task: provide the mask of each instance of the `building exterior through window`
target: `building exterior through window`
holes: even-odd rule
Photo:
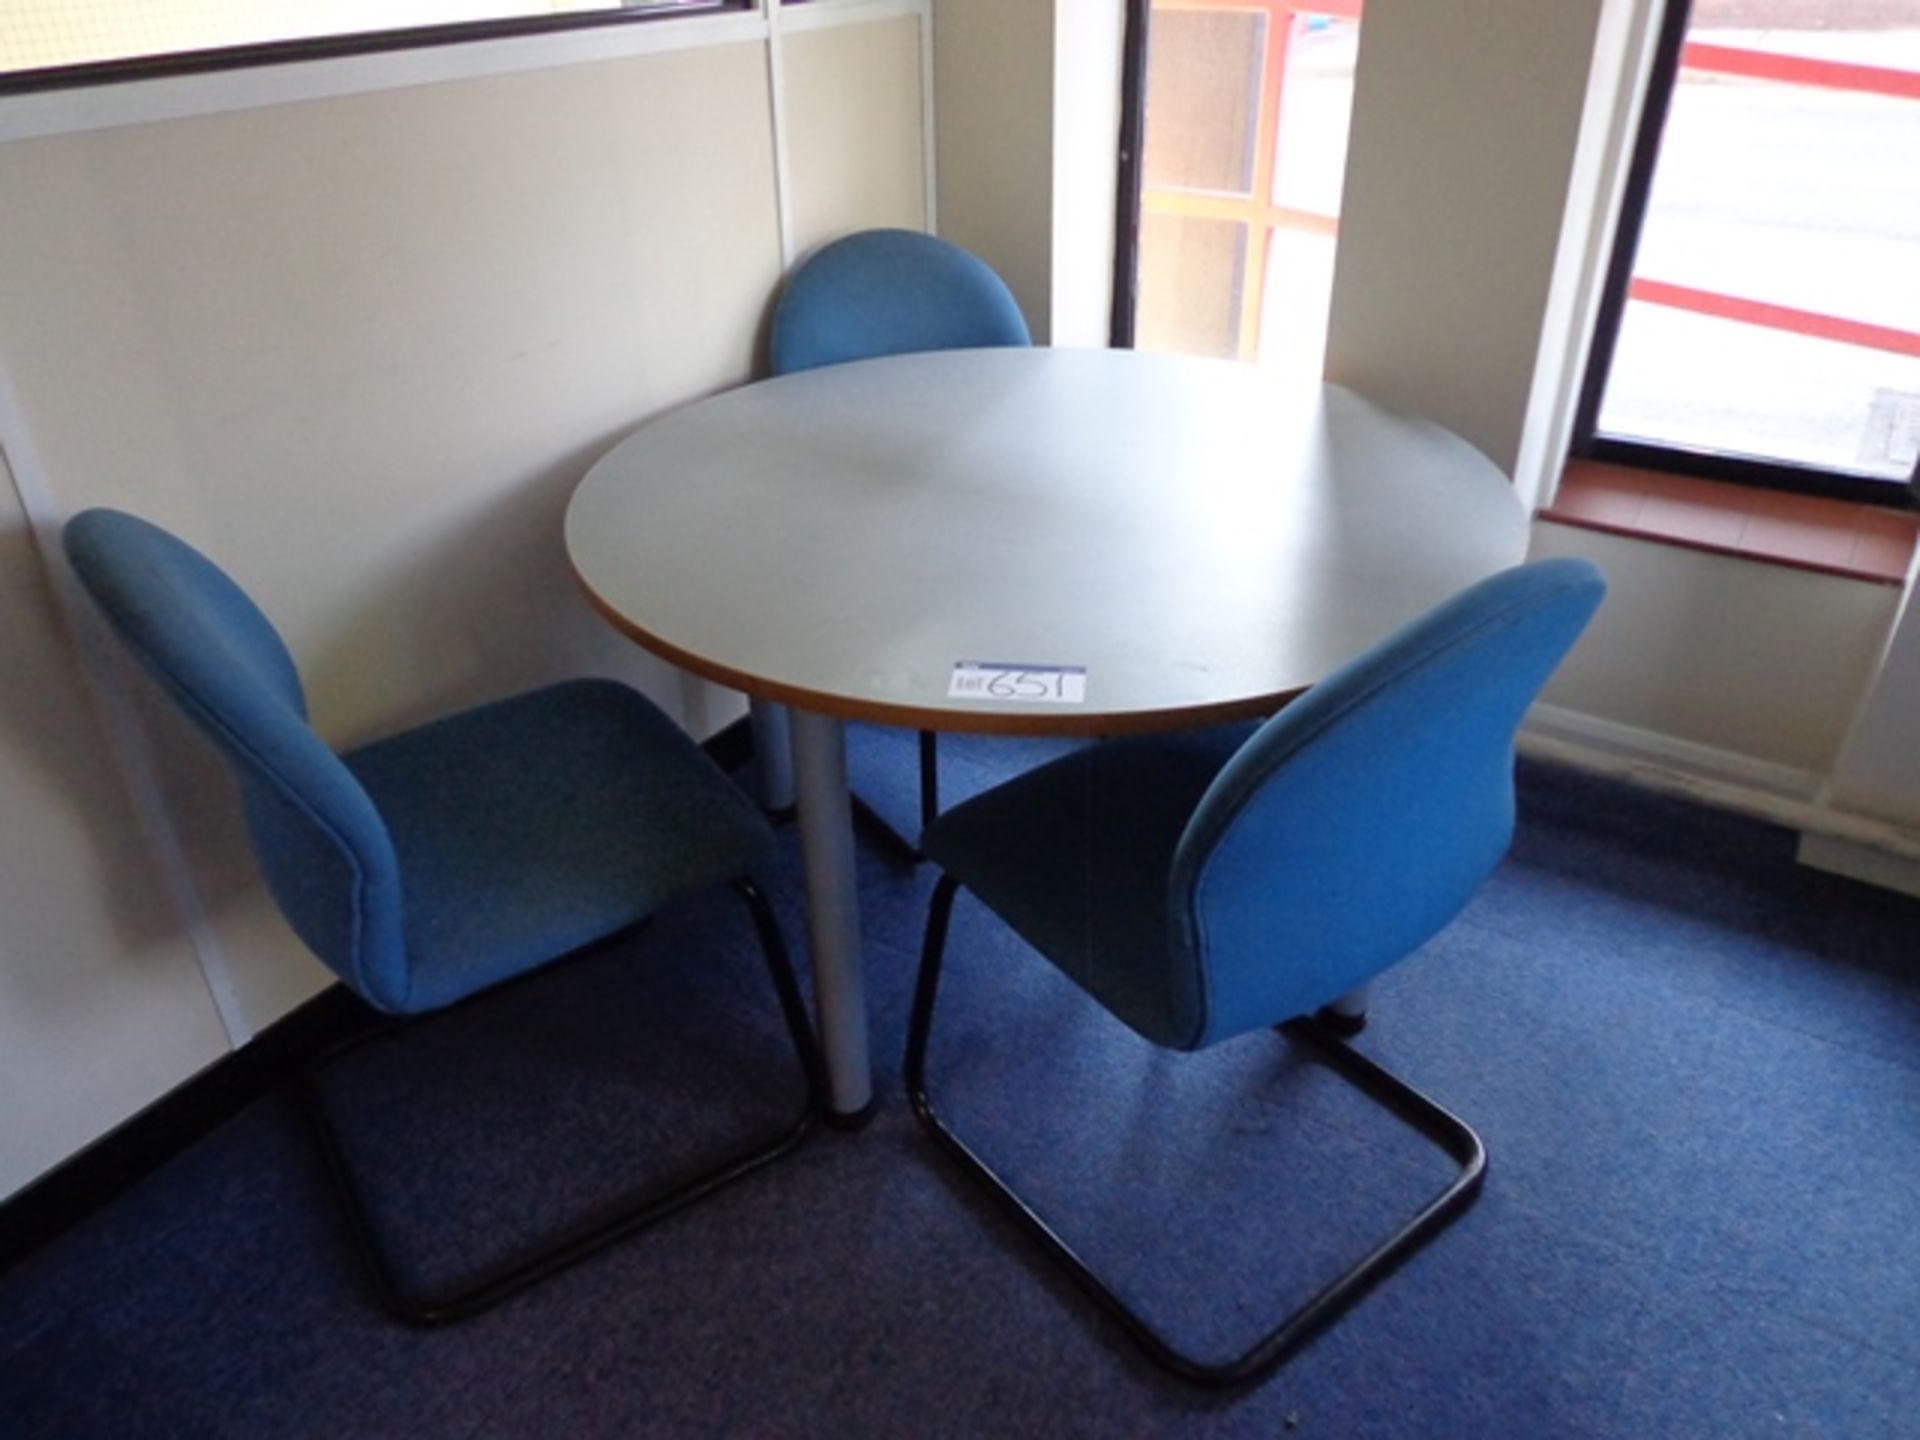
[[[1906,492],[1920,452],[1920,0],[1693,0],[1675,0],[1662,65],[1648,100],[1645,141],[1623,220],[1613,288],[1602,318],[1583,430],[1594,454],[1741,477],[1850,483],[1862,498]]]

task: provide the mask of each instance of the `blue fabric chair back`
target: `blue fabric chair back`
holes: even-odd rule
[[[986,263],[951,243],[914,230],[883,229],[855,233],[826,246],[799,266],[777,306],[772,329],[771,364],[776,375],[879,356],[947,349],[1030,345],[1030,333],[1011,291]]]
[[[76,575],[139,661],[220,749],[238,780],[255,853],[270,890],[302,940],[355,990],[385,1010],[403,1007],[407,986],[398,865],[387,828],[362,786],[307,722],[304,695],[294,662],[272,624],[232,580],[198,551],[151,523],[118,511],[93,508],[70,519],[62,535]]]
[[[1176,963],[1189,970],[1197,1008],[1195,1047],[1308,1012],[1358,987],[1415,950],[1453,919],[1504,853],[1513,829],[1513,740],[1524,713],[1599,605],[1605,586],[1598,569],[1584,561],[1563,558],[1517,567],[1472,587],[1320,683],[1258,729],[1214,779],[1180,837],[1171,874],[1170,937]]]

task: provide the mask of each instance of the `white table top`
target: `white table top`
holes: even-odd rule
[[[827,714],[943,730],[1110,735],[1264,714],[1435,603],[1524,555],[1526,517],[1504,476],[1479,452],[1434,423],[1390,413],[1334,385],[1288,396],[1256,367],[1127,351],[1005,349],[927,353],[826,368],[740,388],[665,414],[617,445],[581,482],[568,509],[565,538],[575,571],[599,610],[642,645],[696,673],[755,695]],[[947,697],[952,668],[959,661],[1085,666],[1085,703],[1061,706]]]

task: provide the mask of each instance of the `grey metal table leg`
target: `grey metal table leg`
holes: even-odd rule
[[[855,856],[847,777],[844,725],[838,718],[797,710],[790,713],[792,754],[820,1036],[829,1078],[830,1119],[857,1125],[871,1113],[873,1094],[869,1056]]]

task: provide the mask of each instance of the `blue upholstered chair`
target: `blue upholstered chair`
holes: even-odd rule
[[[748,874],[770,849],[771,833],[757,809],[679,728],[640,694],[608,680],[570,681],[467,711],[338,755],[308,725],[300,676],[274,627],[230,578],[197,551],[149,521],[99,508],[73,517],[63,537],[75,573],[132,653],[217,747],[237,780],[255,855],[270,891],[304,943],[374,1010],[402,1018],[437,1010],[636,927],[685,891],[731,883],[748,905],[808,1090],[800,1116],[774,1137],[758,1137],[694,1179],[650,1187],[619,1210],[489,1269],[455,1295],[403,1296],[390,1258],[374,1235],[362,1190],[315,1094],[312,1111],[381,1299],[401,1317],[424,1323],[467,1315],[791,1149],[805,1134],[821,1095],[820,1061],[772,910]]]
[[[1162,1365],[1198,1383],[1235,1384],[1264,1375],[1469,1204],[1484,1176],[1484,1149],[1470,1128],[1342,1041],[1365,1020],[1357,998],[1373,978],[1417,949],[1452,920],[1505,852],[1514,826],[1513,739],[1525,711],[1599,605],[1605,585],[1585,561],[1551,560],[1509,570],[1472,587],[1363,655],[1258,726],[1116,741],[1071,754],[949,810],[926,831],[923,848],[944,871],[932,901],[904,1069],[915,1112],[948,1152]],[[952,904],[961,885],[1112,1014],[1155,1045],[1189,1052],[1275,1025],[1458,1160],[1457,1178],[1413,1219],[1246,1352],[1227,1364],[1203,1363],[1178,1350],[1113,1292],[936,1113],[926,1085],[926,1057]]]
[[[1031,345],[1029,329],[1009,288],[987,264],[955,244],[916,230],[880,229],[854,233],[829,243],[802,262],[788,281],[776,307],[771,338],[771,368],[779,375],[875,357],[939,350]]]
[[[1030,345],[1030,332],[1011,291],[987,264],[950,242],[914,230],[882,229],[856,233],[830,243],[804,261],[792,275],[776,307],[771,334],[771,367],[776,376],[875,357],[939,350]],[[937,745],[932,731],[919,734],[921,824],[929,824],[938,810]],[[857,799],[860,816],[899,848],[917,858],[917,851]]]

